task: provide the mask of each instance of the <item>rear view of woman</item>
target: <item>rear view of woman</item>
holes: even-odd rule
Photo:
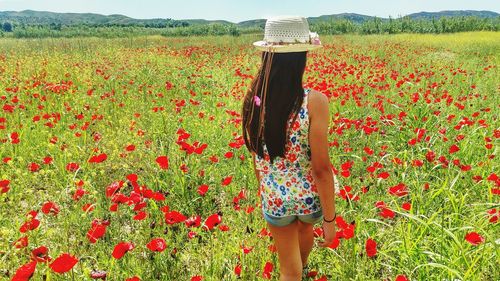
[[[332,171],[329,157],[327,135],[329,121],[328,100],[323,94],[310,89],[303,89],[302,79],[306,65],[307,52],[322,48],[317,34],[310,32],[307,20],[302,17],[277,17],[266,20],[264,40],[253,44],[262,52],[262,64],[243,102],[243,135],[247,149],[252,153],[255,172],[258,182],[263,216],[271,233],[277,249],[280,267],[280,280],[300,280],[310,252],[314,244],[313,225],[321,221],[325,240],[318,245],[324,247],[330,245],[335,235],[335,187],[338,181]]]

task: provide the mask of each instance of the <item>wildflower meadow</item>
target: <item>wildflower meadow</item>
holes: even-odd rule
[[[279,272],[277,252],[262,215],[252,160],[242,140],[241,102],[259,66],[261,54],[251,46],[262,34],[240,36],[97,38],[0,39],[0,280],[126,280],[276,280]],[[332,168],[339,180],[340,192],[336,194],[337,236],[328,248],[313,248],[307,280],[500,280],[500,184],[499,171],[500,32],[472,32],[451,34],[345,35],[322,35],[323,49],[309,54],[303,84],[328,96],[330,110],[329,139]],[[321,225],[315,225],[316,240],[322,237]]]

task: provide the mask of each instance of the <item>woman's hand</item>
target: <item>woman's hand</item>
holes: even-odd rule
[[[336,231],[335,220],[331,221],[333,222],[329,222],[323,221],[322,226],[323,231],[324,241],[320,243],[319,244],[320,247],[327,247],[332,244],[333,241],[336,235]]]

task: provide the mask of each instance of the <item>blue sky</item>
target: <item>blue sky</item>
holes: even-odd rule
[[[212,19],[221,19],[236,22],[251,19],[265,18],[277,15],[291,15],[316,16],[349,12],[358,13],[373,16],[386,17],[390,16],[395,17],[421,11],[464,10],[490,10],[500,13],[500,0],[300,0],[207,0],[80,0],[0,0],[0,11],[18,11],[27,9],[60,12],[88,12],[104,14],[121,14],[135,18],[158,18],[191,19],[197,18]]]

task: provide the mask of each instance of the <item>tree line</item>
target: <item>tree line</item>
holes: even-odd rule
[[[358,24],[346,19],[319,22],[311,25],[311,28],[320,34],[343,34],[347,33],[368,34],[385,34],[408,33],[448,33],[472,31],[500,31],[500,17],[494,18],[481,18],[472,16],[450,17],[442,17],[438,19],[434,18],[430,19],[413,19],[407,16],[394,19],[390,17],[387,21],[376,17],[371,20]]]
[[[19,24],[4,21],[1,25],[0,36],[8,36],[16,38],[70,37],[86,36],[107,37],[121,37],[145,35],[184,36],[213,35],[226,35],[237,36],[248,33],[263,33],[264,24],[248,27],[241,27],[235,24],[222,24],[218,23],[190,25],[187,21],[168,21],[142,24],[122,24],[118,23],[65,25],[60,23],[40,24],[36,25],[23,23]],[[408,33],[447,33],[471,31],[500,31],[500,17],[494,18],[482,18],[471,16],[463,16],[461,17],[442,17],[438,19],[413,19],[409,17],[401,17],[396,19],[390,18],[388,20],[375,17],[369,20],[359,23],[346,19],[334,19],[311,24],[311,30],[323,34],[385,34]]]

